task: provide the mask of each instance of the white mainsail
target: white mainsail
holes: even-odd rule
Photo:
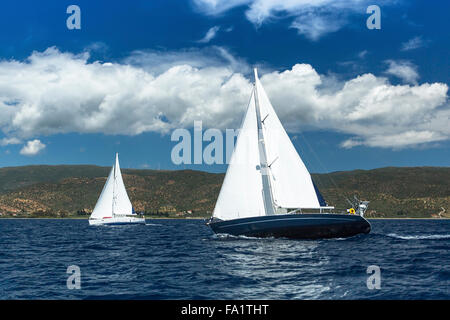
[[[116,154],[115,173],[115,178],[113,202],[113,215],[129,215],[133,213],[132,205],[130,201],[123,181],[121,172],[118,158],[118,154]]]
[[[259,80],[255,68],[255,84],[243,123],[225,177],[214,211],[212,216],[224,220],[261,216],[274,213],[274,208],[321,208],[320,204],[310,175],[278,118]],[[264,147],[263,154],[269,168],[268,170],[261,169],[261,153],[260,146]],[[262,127],[262,140],[260,145],[258,139],[258,126]],[[264,178],[263,173],[268,174],[270,183],[263,183]],[[273,203],[267,204],[268,197]]]
[[[214,217],[225,220],[265,215],[265,211],[262,193],[262,182],[259,167],[260,163],[258,147],[258,137],[254,93],[253,91],[237,140],[235,148],[233,152],[213,214]]]
[[[123,215],[128,215],[132,214],[132,205],[128,197],[122,177],[119,163],[118,156],[116,153],[116,161],[112,168],[101,194],[90,217],[92,219],[99,219]]]
[[[283,127],[267,95],[258,78],[257,73],[255,69],[255,83],[263,125],[262,125],[267,157],[267,162],[270,167],[270,172],[272,192],[273,198],[276,206],[284,208],[320,208],[320,204],[309,172],[300,157]]]

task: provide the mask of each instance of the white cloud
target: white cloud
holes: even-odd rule
[[[369,52],[366,50],[364,50],[358,53],[358,57],[361,59],[364,59]]]
[[[244,73],[248,73],[252,70],[244,60],[236,58],[225,48],[217,46],[211,46],[200,49],[194,48],[183,49],[176,51],[166,51],[140,50],[132,52],[130,56],[125,59],[123,63],[140,68],[154,75],[158,75],[165,72],[173,67],[183,65],[188,65],[192,67],[201,69],[212,66],[229,68],[234,71],[239,71]]]
[[[341,142],[340,146],[343,148],[349,149],[354,147],[357,146],[363,145],[363,142],[360,140],[353,138],[346,140],[342,142]]]
[[[196,42],[203,43],[209,43],[212,39],[216,37],[217,34],[220,29],[220,27],[219,26],[215,26],[211,28],[210,28],[202,39],[201,39]]]
[[[419,78],[419,75],[417,71],[417,67],[408,61],[401,61],[387,60],[386,62],[389,66],[385,73],[393,75],[403,80],[405,83],[416,84]]]
[[[406,42],[402,43],[401,47],[401,51],[407,51],[412,50],[425,46],[426,43],[425,42],[420,35],[411,39]]]
[[[227,0],[229,1],[221,0],[192,0],[192,1],[198,9],[206,14],[211,15],[217,15],[236,7],[243,5],[247,5],[253,1],[251,0]]]
[[[384,136],[378,136],[372,137],[367,141],[367,145],[371,146],[388,147],[401,148],[407,145],[417,145],[425,143],[432,141],[438,141],[445,140],[448,138],[438,132],[436,132],[425,130],[411,130],[400,133]]]
[[[133,135],[148,131],[165,132],[180,126],[188,126],[201,117],[206,125],[215,126],[231,124],[236,111],[242,110],[242,102],[246,100],[251,86],[241,73],[234,72],[232,68],[239,67],[240,62],[221,48],[216,49],[221,53],[222,62],[216,64],[216,57],[210,58],[211,66],[206,66],[202,54],[189,52],[189,58],[202,61],[195,64],[201,67],[193,67],[181,59],[181,64],[176,64],[172,58],[182,57],[182,53],[169,54],[170,58],[166,59],[165,54],[147,53],[141,52],[138,58],[134,57],[133,61],[147,66],[134,66],[129,64],[88,62],[88,54],[75,55],[68,53],[63,53],[54,48],[49,48],[44,53],[35,52],[25,61],[0,61],[0,110],[5,116],[0,119],[0,128],[9,138],[14,137],[23,139],[35,136],[69,132],[119,134]],[[14,99],[19,101],[17,105],[11,106],[1,102]],[[161,70],[161,61],[166,61],[167,69]]]
[[[358,77],[344,82],[340,88],[332,92],[326,92],[321,86],[327,76],[321,76],[309,65],[294,65],[292,69],[280,73],[276,72],[264,75],[261,81],[266,85],[266,89],[284,124],[293,132],[298,131],[302,127],[317,128],[345,133],[354,137],[343,143],[343,147],[353,147],[359,145],[365,145],[375,147],[393,147],[397,148],[411,146],[426,142],[439,141],[450,138],[450,129],[444,124],[450,113],[450,106],[446,105],[448,86],[442,83],[424,84],[415,86],[390,84],[388,79],[370,74],[365,74]],[[415,132],[410,132],[411,128],[415,128]],[[415,134],[416,138],[411,138]]]
[[[107,51],[108,51],[109,48],[108,45],[103,42],[94,42],[85,47],[85,51],[92,52],[99,52],[103,53]]]
[[[26,145],[21,149],[20,154],[27,156],[32,156],[36,155],[44,149],[45,149],[46,145],[44,144],[39,140],[35,139],[36,140],[28,141]]]
[[[89,62],[87,54],[74,55],[50,48],[43,52],[35,52],[25,61],[0,61],[0,129],[7,139],[28,140],[41,136],[72,132],[135,135],[145,132],[156,132],[167,133],[176,128],[193,126],[194,120],[202,120],[204,128],[235,128],[239,126],[251,92],[251,80],[245,75],[250,68],[243,60],[235,58],[225,49],[216,47],[210,51],[158,52],[138,52],[124,62]],[[392,85],[386,77],[378,77],[369,73],[344,81],[329,75],[321,75],[309,64],[296,64],[291,69],[280,72],[274,71],[262,72],[261,80],[278,114],[286,128],[293,133],[303,130],[327,130],[347,134],[351,137],[341,145],[348,148],[359,145],[400,148],[450,139],[450,130],[448,124],[450,109],[447,99],[448,85],[441,83],[426,83],[414,85]]]
[[[291,25],[291,27],[297,29],[298,34],[304,35],[304,36],[313,41],[316,41],[326,34],[335,32],[342,28],[345,23],[342,19],[338,19],[334,17],[330,16],[320,15],[310,12],[304,13],[306,14],[301,14],[295,19]]]
[[[20,139],[13,137],[9,138],[4,138],[0,139],[0,146],[5,146],[14,144],[18,144],[22,143]]]
[[[344,141],[339,145],[342,147],[348,149],[352,148],[356,146],[364,145],[372,147],[377,147],[398,149],[425,144],[426,143],[447,140],[449,137],[440,133],[426,130],[411,130],[403,132],[392,134],[393,135],[386,134],[370,136],[364,141],[353,138]]]
[[[233,8],[243,6],[247,6],[246,16],[249,21],[258,26],[264,23],[281,17],[290,18],[294,18],[291,27],[297,29],[299,34],[303,35],[312,40],[315,41],[324,35],[337,31],[345,26],[348,22],[347,17],[351,14],[366,14],[365,10],[372,1],[364,0],[342,0],[338,1],[332,0],[192,0],[198,10],[203,13],[209,15],[219,15]],[[394,0],[378,0],[378,5],[386,5],[397,2]]]

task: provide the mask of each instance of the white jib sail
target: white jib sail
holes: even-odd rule
[[[93,219],[111,218],[115,215],[127,215],[132,214],[132,205],[128,197],[122,177],[118,159],[118,155],[116,155],[116,161],[112,168],[91,216],[89,217]]]
[[[118,155],[116,153],[115,174],[115,178],[113,202],[113,215],[132,215],[132,205],[130,201],[123,181],[119,163]]]
[[[100,196],[92,213],[90,217],[92,219],[101,219],[107,217],[112,217],[113,190],[114,186],[113,187],[114,181],[114,166],[113,166],[107,179]]]
[[[311,177],[306,167],[297,152],[274,110],[268,97],[255,72],[255,85],[256,85],[261,116],[264,139],[266,148],[267,162],[270,167],[271,186],[275,205],[282,208],[320,208],[320,206]]]
[[[260,165],[258,146],[258,140],[254,91],[252,94],[236,143],[218,198],[213,214],[214,217],[225,220],[266,215],[265,212],[262,194],[262,183],[259,165]]]

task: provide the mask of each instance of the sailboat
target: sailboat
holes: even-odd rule
[[[134,224],[145,224],[145,218],[136,214],[129,199],[122,177],[119,162],[118,154],[116,154],[115,164],[113,166],[94,209],[89,219],[89,225],[111,225]]]
[[[367,206],[367,201],[346,212],[334,213],[334,207],[327,205],[312,179],[309,173],[277,116],[267,95],[258,78],[257,69],[254,73],[255,80],[250,100],[222,186],[211,218],[207,223],[215,233],[255,237],[280,237],[302,239],[333,238],[337,237],[342,238],[362,233],[370,233],[371,225],[363,216]]]

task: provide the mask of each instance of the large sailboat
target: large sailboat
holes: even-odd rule
[[[145,218],[136,214],[129,199],[122,177],[119,162],[118,154],[116,154],[115,164],[113,166],[100,196],[92,213],[89,219],[89,225],[111,225],[134,224],[145,224]]]
[[[212,217],[207,223],[215,233],[231,234],[237,236],[266,237],[280,237],[304,239],[347,237],[362,233],[369,233],[371,228],[369,222],[362,216],[369,202],[362,202],[346,212],[338,213],[333,212],[334,207],[328,206],[313,182],[311,176],[292,143],[274,110],[258,78],[257,70],[254,69],[255,81],[248,106]]]

